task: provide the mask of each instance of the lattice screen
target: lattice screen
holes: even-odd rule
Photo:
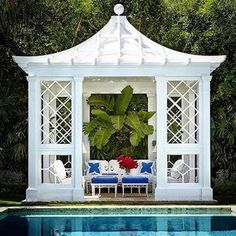
[[[42,183],[64,184],[71,184],[71,177],[72,173],[71,172],[72,168],[71,159],[71,155],[42,155],[41,158],[41,163]]]
[[[55,144],[67,144],[71,143],[72,133],[71,121],[72,117],[71,104],[71,81],[42,81],[41,84],[41,143],[46,144],[52,143]]]
[[[168,143],[198,143],[199,123],[198,119],[199,115],[199,85],[198,81],[169,81],[167,85],[168,96],[167,101],[167,137]]]
[[[199,156],[194,154],[190,154],[186,155],[168,155],[167,158],[167,164],[168,168],[167,173],[167,179],[168,183],[198,183],[199,181]]]

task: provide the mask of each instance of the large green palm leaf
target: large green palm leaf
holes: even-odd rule
[[[154,129],[152,125],[149,125],[145,123],[141,123],[142,129],[141,129],[143,134],[145,135],[149,135],[153,134]]]
[[[123,127],[125,120],[125,116],[123,115],[124,116],[120,115],[113,115],[115,116],[110,116],[113,127],[117,130],[119,130]]]
[[[144,122],[146,122],[151,118],[152,118],[155,113],[156,112],[150,112],[142,110],[138,112],[139,119]]]
[[[95,130],[100,124],[99,125],[99,120],[95,119],[94,119],[89,122],[84,122],[83,128],[83,132],[86,134],[89,134]]]
[[[90,106],[94,106],[105,107],[107,110],[112,112],[114,109],[114,97],[107,95],[92,95],[94,96],[90,96],[87,101]]]
[[[131,86],[126,86],[121,92],[121,94],[117,97],[115,105],[115,111],[116,115],[124,115],[129,105],[133,95],[133,90]]]
[[[143,138],[148,135],[150,135],[153,133],[154,129],[152,125],[149,125],[141,120],[140,119],[136,112],[129,112],[127,118],[126,124],[132,129],[132,132],[130,138],[130,143],[134,146],[138,146],[138,145]],[[151,117],[151,113],[149,116]]]
[[[137,116],[136,112],[129,112],[127,117],[126,124],[131,128],[135,130],[140,130],[141,128],[141,123],[138,116]]]
[[[143,137],[142,132],[140,131],[136,131],[134,130],[130,136],[130,141],[131,145],[136,147],[136,145],[137,147]]]
[[[106,121],[107,122],[111,122],[111,118],[105,111],[98,109],[94,109],[91,111],[91,115],[92,114],[101,119],[102,120]]]
[[[105,127],[100,129],[96,131],[96,133],[94,135],[93,141],[95,145],[96,145],[99,150],[101,149],[108,143],[111,136],[115,131],[115,129],[111,126],[107,126]]]

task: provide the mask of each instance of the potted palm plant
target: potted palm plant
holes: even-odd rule
[[[99,150],[103,150],[112,138],[118,138],[122,137],[129,138],[129,152],[132,152],[139,144],[144,138],[153,133],[154,127],[148,124],[148,120],[156,113],[152,111],[139,110],[139,111],[130,109],[130,105],[133,95],[133,89],[131,86],[127,86],[120,92],[122,93],[115,97],[114,96],[104,95],[90,96],[87,102],[92,108],[91,112],[92,118],[90,122],[85,122],[83,126],[83,132],[88,136],[91,146],[95,146]],[[127,154],[131,153],[124,153]]]

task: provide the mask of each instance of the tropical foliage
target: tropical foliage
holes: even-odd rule
[[[51,53],[69,48],[83,41],[95,33],[104,26],[113,13],[113,5],[120,1],[125,7],[125,13],[132,24],[139,30],[153,40],[165,46],[188,53],[208,55],[218,55],[225,54],[227,58],[224,64],[214,72],[211,84],[212,95],[211,99],[212,137],[212,158],[213,176],[220,169],[229,170],[229,179],[236,170],[236,147],[235,143],[236,133],[236,52],[236,0],[230,0],[148,0],[144,1],[136,0],[129,1],[125,0],[66,0],[17,0],[13,1],[4,0],[0,1],[0,81],[1,85],[0,98],[0,168],[22,170],[22,166],[26,166],[27,160],[26,146],[27,136],[27,84],[24,73],[12,62],[12,55],[37,55]]]
[[[153,125],[148,125],[148,121],[156,112],[149,112],[142,109],[140,110],[132,109],[131,103],[133,95],[133,90],[131,86],[126,86],[121,92],[118,96],[106,95],[92,95],[88,100],[88,104],[92,107],[91,111],[92,117],[91,121],[84,124],[83,130],[85,134],[88,134],[90,144],[100,150],[106,150],[106,145],[113,147],[112,143],[119,143],[121,147],[118,147],[118,153],[106,153],[107,158],[113,158],[116,156],[111,156],[112,154],[119,155],[122,150],[125,153],[131,153],[133,156],[135,147],[138,147],[140,143],[144,138],[153,133]],[[141,153],[138,155],[142,155]]]

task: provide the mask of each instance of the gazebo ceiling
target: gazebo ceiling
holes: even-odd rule
[[[127,65],[132,64],[139,65],[144,64],[156,66],[157,65],[163,65],[170,64],[177,65],[204,64],[209,64],[212,72],[215,69],[225,60],[225,56],[204,56],[188,54],[172,50],[159,44],[154,42],[145,36],[129,23],[126,16],[119,16],[120,12],[114,11],[119,15],[115,16],[112,16],[108,23],[98,32],[90,38],[82,43],[70,49],[56,53],[40,56],[14,56],[14,60],[24,69],[29,64],[39,64],[48,65],[52,64],[91,65],[103,65],[110,64],[114,65],[127,64]]]

